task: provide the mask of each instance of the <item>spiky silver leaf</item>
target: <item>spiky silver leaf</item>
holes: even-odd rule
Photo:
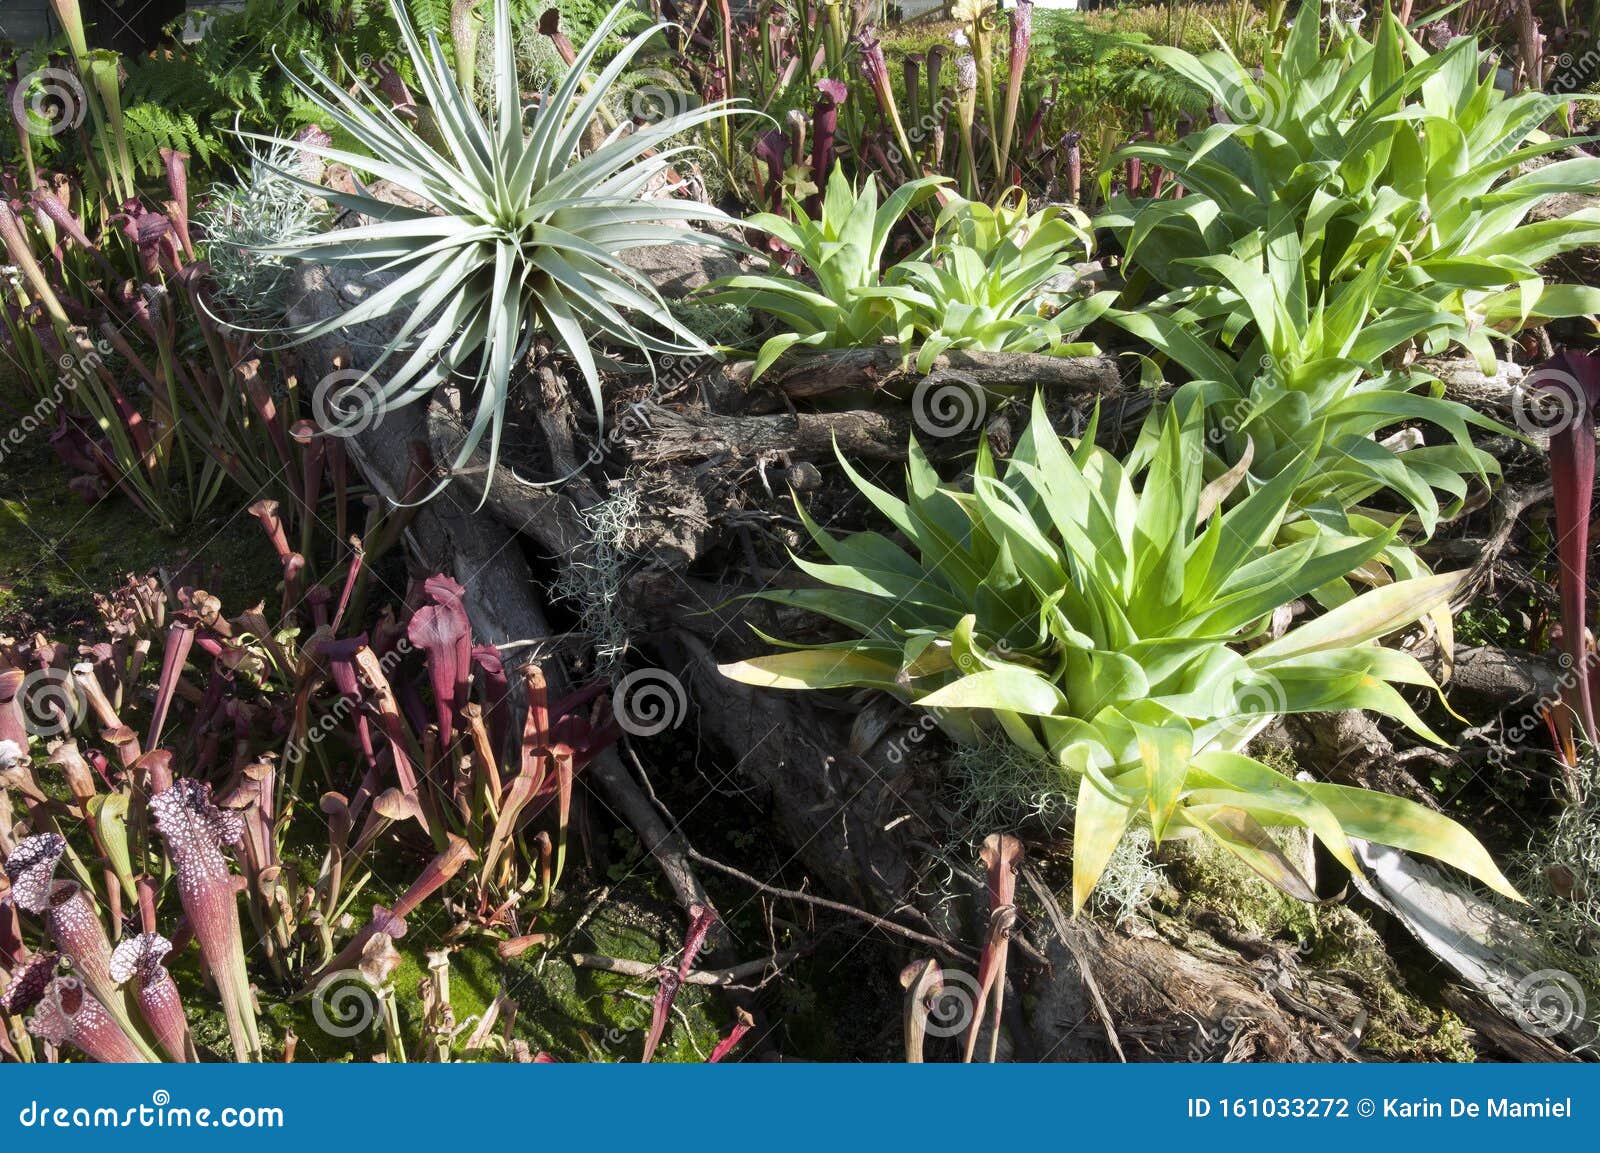
[[[585,155],[579,148],[592,121],[603,115],[609,93],[662,23],[629,42],[591,82],[589,65],[631,5],[621,2],[602,21],[554,90],[544,92],[534,109],[523,109],[515,67],[509,2],[495,1],[493,96],[485,114],[461,90],[436,33],[420,40],[401,2],[390,4],[443,150],[428,142],[358,78],[353,95],[305,56],[310,81],[292,77],[297,87],[361,152],[303,144],[305,150],[392,183],[430,205],[435,212],[318,188],[323,197],[374,222],[265,248],[261,255],[311,261],[390,279],[344,313],[290,330],[296,343],[392,315],[405,317],[393,341],[371,366],[363,392],[382,410],[420,400],[451,378],[466,378],[477,393],[477,412],[454,465],[461,469],[488,435],[491,472],[496,462],[513,372],[536,330],[553,338],[578,367],[603,426],[601,383],[594,345],[602,339],[644,354],[701,355],[711,350],[674,317],[653,285],[616,255],[630,248],[684,244],[733,247],[728,240],[687,226],[729,223],[727,215],[710,206],[671,197],[644,198],[667,184],[672,160],[690,149],[680,138],[735,111],[731,102],[716,102],[637,129],[625,122]]]

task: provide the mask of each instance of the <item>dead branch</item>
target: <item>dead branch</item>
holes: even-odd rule
[[[1119,389],[1121,374],[1114,359],[1104,356],[1082,357],[1055,357],[1046,355],[954,350],[936,359],[928,378],[944,375],[954,382],[997,390],[1037,388],[1079,394],[1088,397],[1106,395]],[[852,389],[882,390],[898,384],[910,388],[922,376],[907,368],[903,351],[895,344],[886,344],[873,347],[787,354],[771,369],[764,382],[793,398],[814,397]]]
[[[768,895],[783,899],[794,900],[847,915],[911,941],[936,950],[949,957],[969,962],[976,962],[976,955],[956,944],[902,925],[884,916],[877,915],[859,907],[822,897],[816,894],[772,885],[738,869],[691,849],[689,853],[694,862],[730,876]]]
[[[786,950],[770,957],[713,970],[691,970],[684,979],[685,983],[708,986],[731,986],[740,984],[751,978],[762,976],[771,970],[788,964],[802,955],[800,950]],[[662,971],[659,964],[597,954],[574,953],[569,956],[574,966],[604,971],[637,978],[653,978]]]
[[[784,451],[802,457],[832,457],[835,443],[847,456],[881,460],[904,460],[912,428],[910,420],[902,413],[861,410],[839,413],[795,413],[747,416],[724,416],[702,411],[679,411],[652,404],[636,405],[639,434],[629,440],[629,449],[635,461],[649,464],[722,457],[741,460]]]

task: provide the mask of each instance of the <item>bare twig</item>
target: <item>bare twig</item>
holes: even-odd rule
[[[692,848],[688,850],[690,861],[723,873],[772,896],[798,901],[845,914],[923,945],[938,950],[944,955],[970,962],[977,959],[974,954],[947,940],[917,931],[887,918],[848,904],[801,891],[778,887],[762,881],[734,867],[710,858]]]
[[[1452,609],[1458,611],[1472,602],[1493,579],[1495,563],[1507,546],[1520,516],[1528,509],[1553,498],[1553,482],[1546,482],[1519,489],[1507,485],[1496,494],[1494,504],[1493,528],[1469,574],[1459,587],[1452,604]]]
[[[1072,955],[1084,987],[1087,992],[1110,1045],[1122,1062],[1126,1063],[1127,1059],[1119,1040],[1111,1012],[1093,975],[1089,959],[1054,895],[1032,867],[1023,867],[1021,874],[1046,910],[1059,938]]]
[[[769,957],[720,969],[704,970],[692,970],[682,979],[685,983],[709,986],[736,986],[753,977],[762,976],[771,968],[781,968],[802,955],[802,950],[786,950]],[[593,969],[636,978],[655,978],[662,971],[659,964],[597,954],[572,953],[571,960],[575,967]]]

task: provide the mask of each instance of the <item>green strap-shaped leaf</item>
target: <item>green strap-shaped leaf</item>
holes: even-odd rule
[[[1257,649],[1252,655],[1252,663],[1261,667],[1305,653],[1362,644],[1412,624],[1440,604],[1447,603],[1466,575],[1464,571],[1416,578],[1372,590],[1291,631],[1281,638]]]
[[[1274,886],[1297,899],[1310,903],[1318,902],[1317,895],[1295,864],[1261,824],[1244,809],[1228,804],[1186,805],[1182,812],[1184,821],[1202,830],[1217,843]]]
[[[782,689],[821,689],[864,686],[894,692],[898,687],[896,680],[897,666],[847,650],[807,650],[767,655],[719,665],[719,672],[733,680],[760,687]]]
[[[1082,910],[1098,883],[1107,865],[1133,819],[1134,807],[1096,781],[1090,772],[1084,771],[1080,779],[1073,828],[1073,910],[1074,916]]]
[[[1483,845],[1458,822],[1409,800],[1373,791],[1328,783],[1306,783],[1306,788],[1332,812],[1347,835],[1428,856],[1452,865],[1504,895],[1520,902],[1523,898],[1500,871]]]

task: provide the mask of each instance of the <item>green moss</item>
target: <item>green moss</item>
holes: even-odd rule
[[[1234,858],[1206,843],[1184,848],[1175,853],[1167,869],[1187,899],[1231,920],[1242,934],[1265,940],[1291,941],[1302,946],[1315,942],[1319,931],[1315,908],[1289,896],[1237,863]]]
[[[1433,1007],[1419,995],[1407,989],[1379,935],[1368,922],[1348,906],[1334,905],[1316,910],[1319,929],[1318,943],[1307,958],[1307,967],[1337,975],[1356,985],[1367,1001],[1370,1015],[1360,1049],[1388,1060],[1466,1063],[1477,1059],[1463,1023],[1447,1009]]]
[[[1363,1053],[1390,1060],[1469,1062],[1476,1058],[1462,1022],[1449,1010],[1435,1006],[1407,986],[1378,933],[1358,912],[1343,904],[1309,905],[1280,892],[1222,851],[1206,846],[1180,853],[1168,866],[1187,904],[1226,917],[1240,934],[1267,941],[1294,942],[1305,970],[1351,988],[1361,996],[1369,1014],[1359,1047]]]

